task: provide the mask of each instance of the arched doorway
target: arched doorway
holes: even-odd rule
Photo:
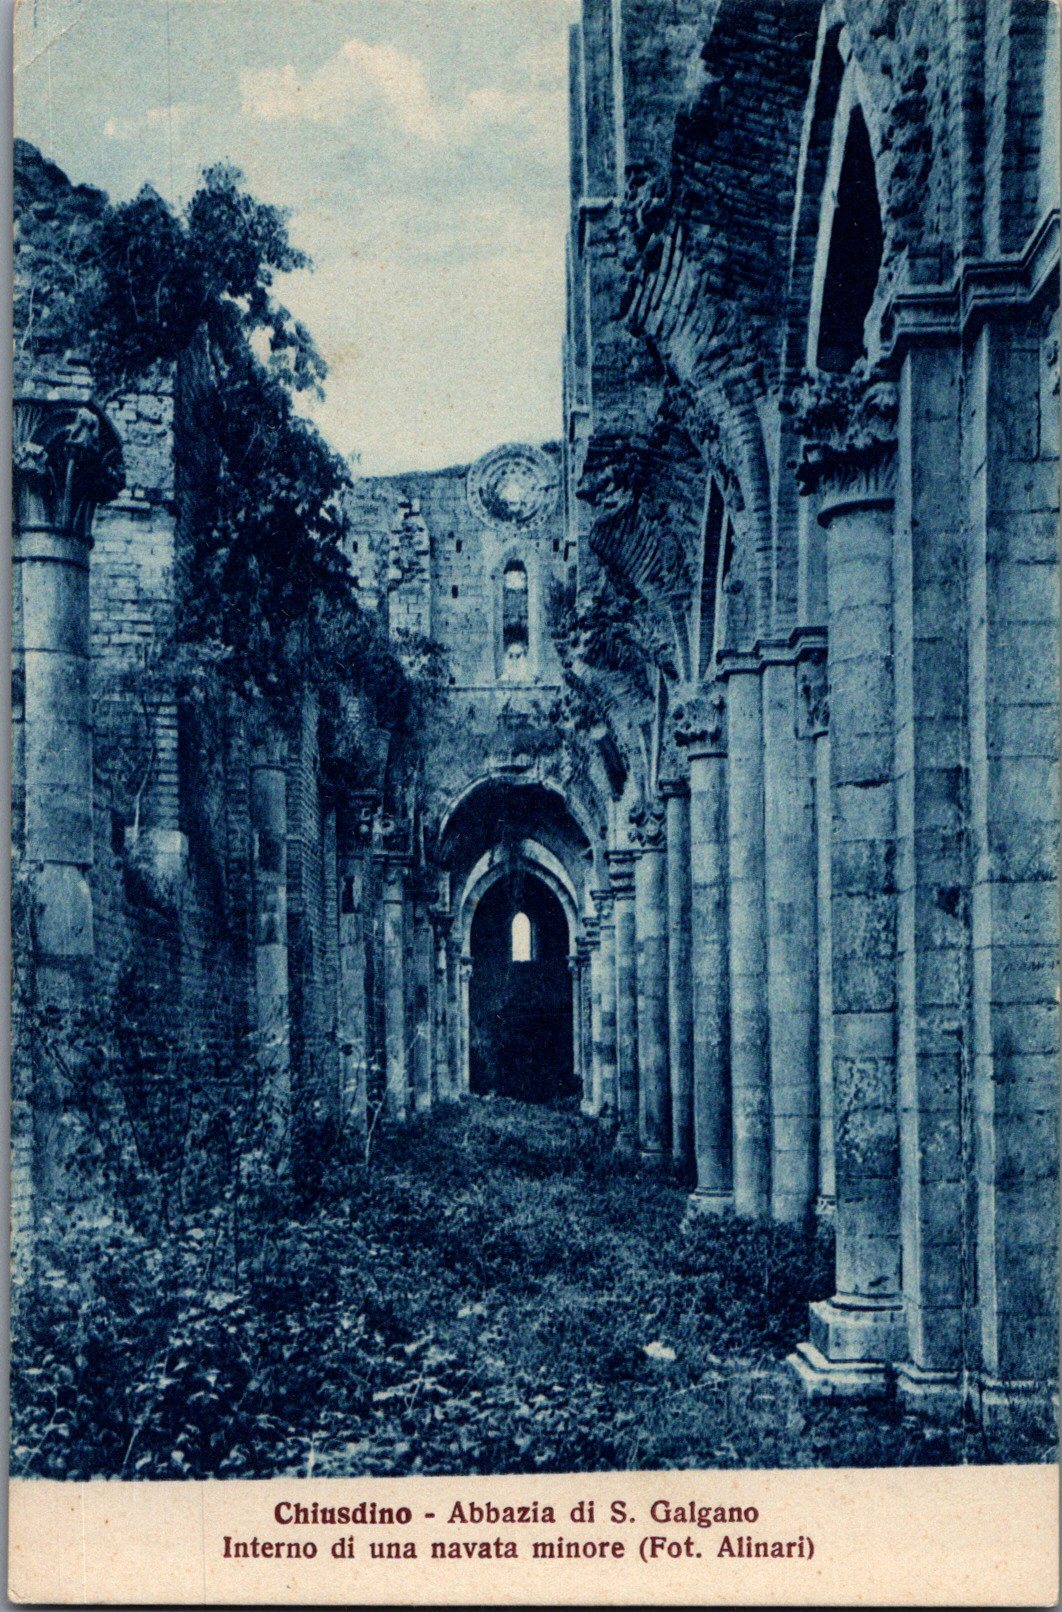
[[[481,1094],[494,1093],[531,1102],[547,1102],[574,1095],[572,990],[569,963],[570,938],[568,920],[559,898],[528,867],[519,864],[487,889],[476,906],[468,936],[472,968],[469,984],[469,1071],[471,1091]]]

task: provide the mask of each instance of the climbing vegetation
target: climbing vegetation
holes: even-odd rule
[[[199,646],[219,674],[242,695],[267,698],[281,715],[290,710],[294,693],[312,687],[322,708],[323,761],[349,767],[358,756],[328,749],[354,740],[349,710],[390,730],[403,728],[439,682],[438,652],[429,644],[408,645],[400,655],[382,623],[359,605],[343,548],[350,469],[299,409],[300,397],[322,396],[327,367],[307,330],[276,297],[277,277],[312,264],[290,241],[285,212],[247,194],[239,171],[225,164],[209,167],[186,208],[178,213],[149,185],[128,202],[113,204],[99,191],[74,186],[24,142],[16,142],[16,332],[20,369],[25,373],[44,360],[73,355],[87,363],[103,400],[147,389],[164,373],[175,374],[176,491],[180,528],[174,644]]]

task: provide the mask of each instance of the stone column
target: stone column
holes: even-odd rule
[[[612,889],[600,889],[592,892],[599,925],[599,942],[592,957],[596,975],[595,998],[599,1007],[594,1047],[595,1078],[598,1082],[600,1095],[599,1116],[610,1125],[617,1121],[616,984],[614,900]]]
[[[1056,281],[1044,278],[1041,309],[998,308],[968,350],[964,392],[968,524],[959,537],[967,565],[972,927],[972,1091],[964,1118],[971,1131],[966,1168],[975,1174],[977,1328],[979,1410],[989,1424],[1014,1417],[1028,1397],[1043,1402],[1058,1384],[1059,722],[1059,326]],[[945,778],[933,779],[929,697],[925,698],[925,741],[917,760],[923,803],[944,790]],[[928,1007],[931,865],[926,859],[920,916],[924,1010]],[[927,1282],[910,1296],[920,1309],[914,1336],[926,1325],[931,1294]],[[940,979],[945,981],[953,924],[940,923]],[[925,1063],[923,1103],[936,1083]],[[937,897],[954,904],[950,875]],[[928,1190],[919,1217],[925,1227],[932,1195]],[[917,665],[924,678],[926,651],[920,644]],[[925,589],[932,579],[924,570],[917,586]]]
[[[391,1122],[404,1122],[409,1115],[410,1081],[406,1018],[405,919],[407,858],[397,853],[382,853],[383,871],[383,953],[385,1038],[385,1114]]]
[[[450,951],[448,941],[452,918],[446,907],[437,906],[430,909],[433,935],[434,961],[432,1052],[432,1096],[438,1102],[450,1102],[454,1098],[450,1016],[451,1012]]]
[[[432,1107],[432,1050],[434,959],[434,946],[428,907],[434,892],[419,880],[414,893],[412,951],[413,973],[411,1002],[413,1027],[411,1086],[414,1112],[421,1113]]]
[[[835,1201],[833,1086],[832,893],[831,854],[830,742],[828,720],[828,693],[825,657],[819,654],[805,659],[797,666],[804,731],[813,747],[816,853],[817,999],[818,1003],[817,1044],[819,1105],[818,1192],[816,1214],[832,1219]]]
[[[369,1052],[367,978],[366,857],[372,806],[362,811],[354,804],[344,815],[340,869],[339,968],[340,1119],[355,1147],[364,1146],[368,1117],[368,1086]]]
[[[833,1016],[837,1291],[832,1300],[811,1306],[811,1339],[791,1358],[812,1392],[859,1395],[883,1387],[889,1364],[905,1357],[907,1347],[900,1284],[899,1161],[896,1071],[896,932],[893,635],[893,525],[894,453],[883,451],[876,465],[837,469],[823,487],[819,519],[827,531],[830,631],[828,656],[831,722]]]
[[[794,647],[788,644],[763,646],[764,808],[772,1152],[771,1189],[772,1217],[779,1222],[800,1223],[813,1206],[818,1184],[818,1111],[816,931],[817,851],[814,820],[813,757],[810,745],[798,736],[797,685]]]
[[[615,923],[614,929],[616,993],[616,1068],[618,1118],[617,1146],[624,1152],[633,1154],[638,1148],[638,1068],[636,943],[634,900],[634,854],[628,850],[617,850],[606,853],[614,899]]]
[[[954,628],[967,615],[965,566],[970,545],[965,513],[953,490],[960,471],[960,356],[956,346],[936,345],[908,352],[901,372],[897,496],[894,529],[894,634],[897,821],[897,1038],[903,1282],[910,1358],[899,1370],[900,1389],[913,1399],[943,1398],[958,1410],[964,1353],[963,1308],[968,1277],[965,1226],[968,1158],[964,1158],[969,912],[966,900],[969,799],[964,768],[968,692],[964,635]]]
[[[289,1025],[289,971],[287,914],[287,744],[267,720],[262,723],[252,740],[249,803],[253,850],[253,897],[256,1050],[263,1070],[263,1108],[268,1117],[268,1143],[274,1166],[289,1154],[291,1122],[291,1079]]]
[[[691,963],[692,929],[692,902],[689,786],[685,779],[676,777],[660,782],[666,813],[667,867],[668,1016],[671,1122],[671,1159],[681,1179],[688,1180],[694,1170],[693,1073],[693,997]]]
[[[691,965],[693,1000],[693,1090],[696,1187],[690,1199],[691,1211],[720,1212],[733,1207],[733,1162],[730,1072],[728,888],[729,868],[725,724],[725,705],[720,692],[711,697],[692,700],[675,716],[676,741],[686,748],[689,760],[691,900]]]
[[[594,1005],[591,983],[584,967],[590,955],[585,943],[580,942],[575,953],[569,956],[569,970],[571,979],[573,1075],[579,1086],[581,1111],[587,1115],[597,1112],[593,1059],[585,1057],[584,1018],[584,990],[589,998],[591,1025],[593,1021]]]
[[[668,956],[667,859],[663,808],[654,803],[638,814],[634,829],[639,848],[635,863],[635,918],[637,953],[637,1012],[639,1092],[639,1138],[642,1161],[651,1167],[661,1168],[671,1156],[670,1084],[668,1042]]]
[[[462,956],[460,943],[452,927],[447,941],[448,1021],[448,1049],[450,1094],[453,1100],[458,1100],[465,1095],[467,1088],[463,1082],[464,1061],[461,981]]]
[[[474,960],[469,956],[461,956],[458,972],[458,1037],[459,1055],[458,1074],[460,1095],[467,1096],[470,1091],[470,984]]]
[[[763,741],[759,663],[732,655],[727,658],[728,745],[729,939],[734,1208],[738,1214],[765,1219],[770,1209],[770,1146],[769,1036],[766,987],[766,914],[764,870]]]
[[[53,1019],[55,1039],[65,1039],[65,1027],[87,1000],[94,949],[92,904],[88,876],[93,860],[89,575],[92,524],[97,506],[115,496],[123,484],[120,442],[106,417],[83,397],[62,400],[18,397],[13,420],[13,671],[15,841],[27,875],[32,937],[33,998],[36,1011]],[[17,1127],[24,1102],[32,1109],[34,1214],[57,1209],[64,1191],[75,1189],[76,1116],[67,1103],[59,1063],[47,1055],[34,1025],[30,1030],[32,1095],[23,1096],[22,1070],[15,1070],[14,1119]]]

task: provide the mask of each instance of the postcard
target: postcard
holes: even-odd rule
[[[1059,602],[1059,8],[1050,0],[149,0],[15,0],[14,76],[12,1369],[10,1596],[44,1604],[1053,1605],[1058,1592]]]

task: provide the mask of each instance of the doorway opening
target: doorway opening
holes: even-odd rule
[[[469,941],[472,969],[469,985],[469,1070],[471,1091],[480,1094],[495,1094],[543,1104],[574,1095],[572,988],[569,967],[569,923],[560,901],[542,880],[520,866],[493,884],[479,901],[472,920]]]

